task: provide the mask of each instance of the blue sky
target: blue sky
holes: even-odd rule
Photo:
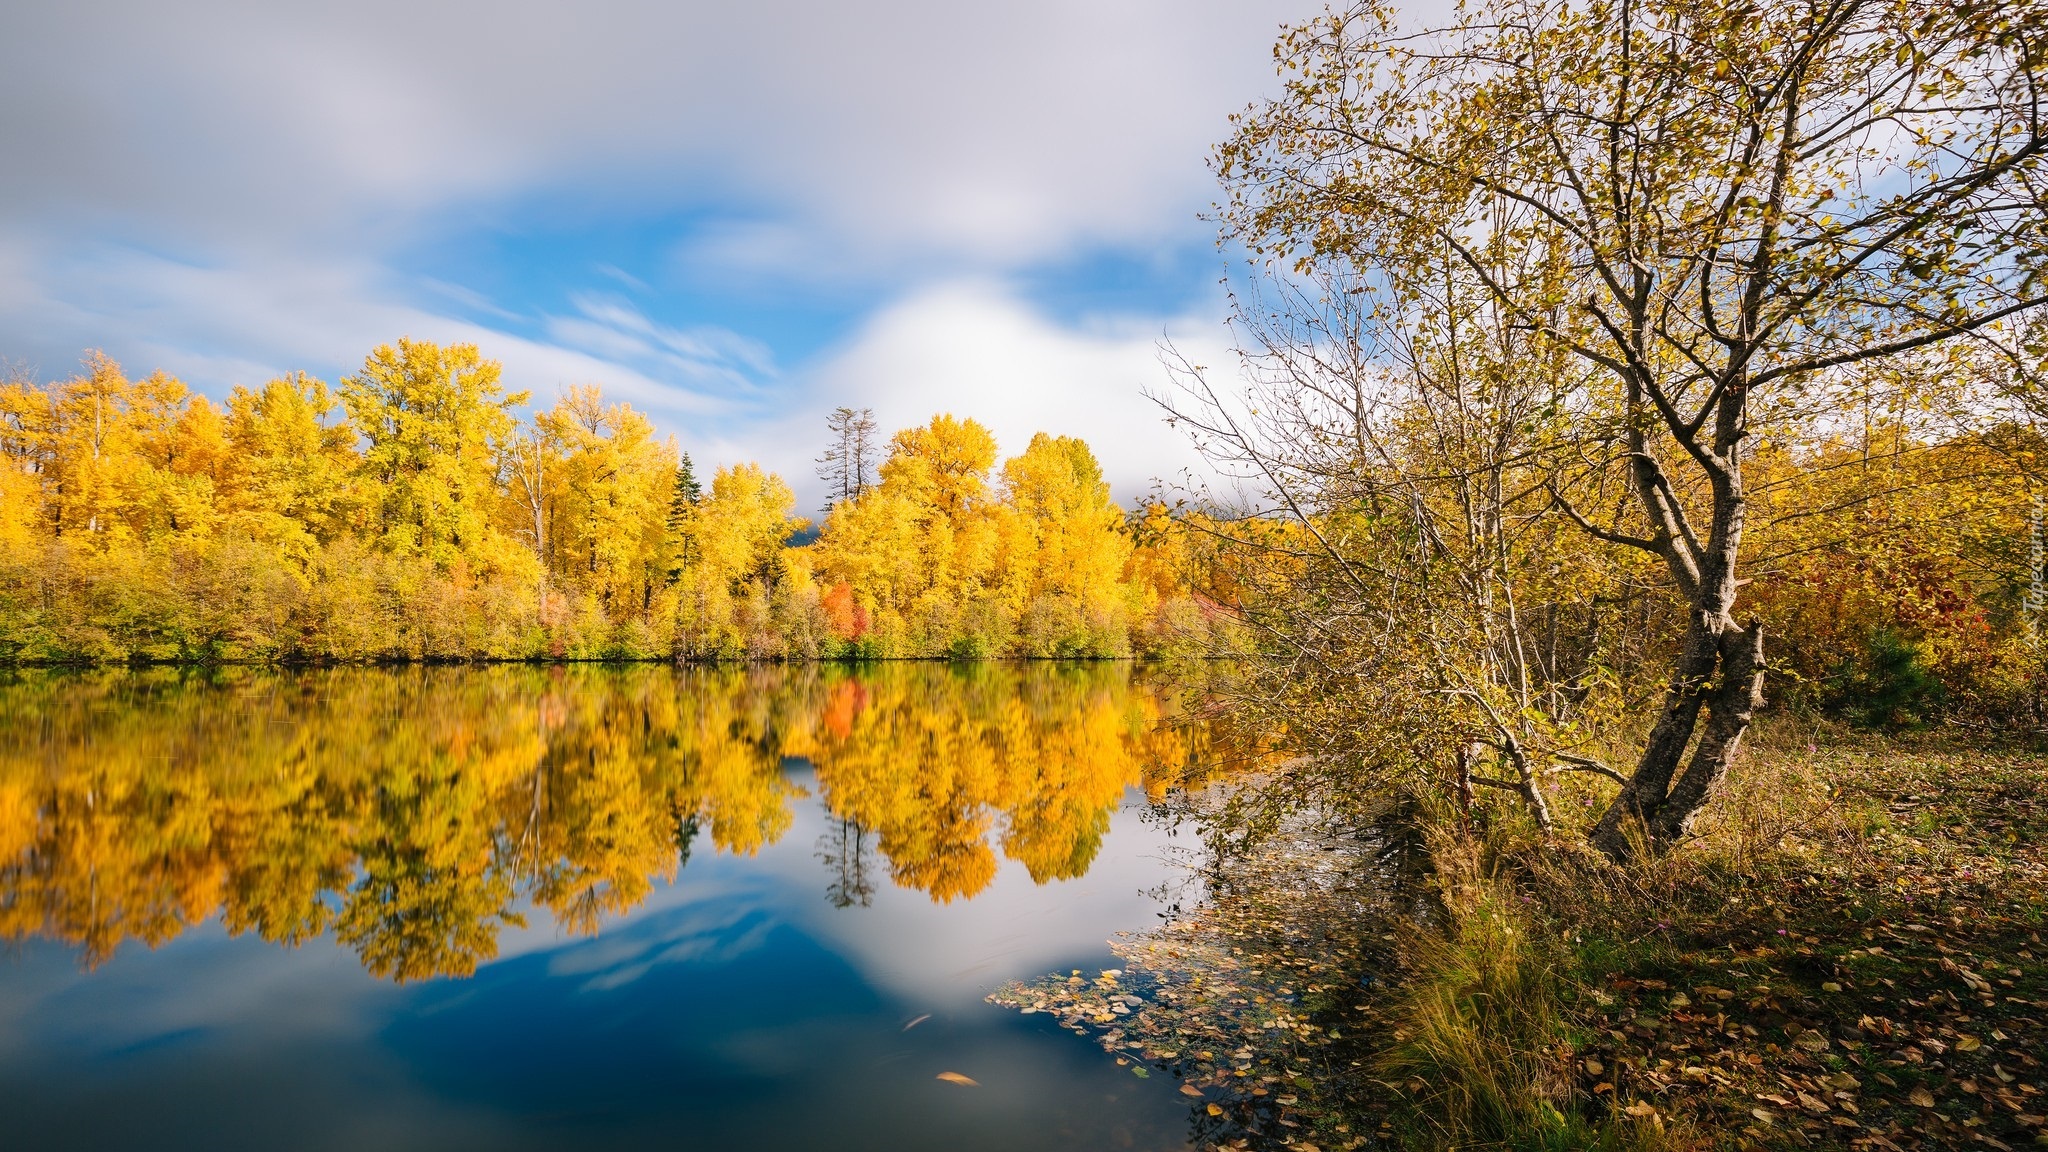
[[[0,354],[50,379],[70,374],[85,348],[104,348],[137,373],[161,367],[214,394],[296,368],[333,380],[396,336],[476,341],[542,402],[567,383],[596,382],[648,412],[700,460],[760,459],[795,481],[810,504],[823,414],[838,403],[872,406],[891,428],[946,410],[985,419],[1012,452],[1037,428],[1087,436],[1125,499],[1192,460],[1141,394],[1166,382],[1156,354],[1163,337],[1211,363],[1223,356],[1221,255],[1201,214],[1216,194],[1205,160],[1232,112],[1273,89],[1270,49],[1281,22],[1311,16],[1314,6],[1264,0],[1130,0],[1124,3],[663,3],[643,1],[318,4],[17,1],[0,17]]]

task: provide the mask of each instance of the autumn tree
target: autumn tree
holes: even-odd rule
[[[986,498],[989,471],[997,459],[997,444],[990,430],[973,419],[957,419],[949,413],[936,416],[926,425],[902,429],[891,438],[890,453],[880,469],[881,478],[916,494],[938,512],[948,516],[958,516]]]
[[[554,521],[549,551],[560,574],[580,580],[608,611],[629,605],[646,612],[656,583],[666,584],[666,519],[676,465],[672,447],[656,439],[652,423],[625,403],[605,403],[598,388],[586,385],[567,388],[555,406],[535,419],[536,429],[561,448],[554,491]]]
[[[441,345],[403,339],[372,351],[359,374],[344,378],[340,391],[353,425],[366,441],[361,468],[380,486],[379,517],[383,537],[391,546],[444,566],[494,550],[490,511],[495,496],[496,456],[516,426],[512,408],[527,401],[527,393],[506,394],[500,383],[500,364],[484,359],[474,344]]]
[[[1531,342],[1530,372],[1556,349],[1571,361],[1549,406],[1547,514],[1568,521],[1592,545],[1651,557],[1684,611],[1659,714],[1594,837],[1607,853],[1625,857],[1639,834],[1657,848],[1681,839],[1726,773],[1763,693],[1765,634],[1740,608],[1751,494],[1745,475],[1760,420],[1811,403],[1855,368],[1979,333],[2041,304],[2041,85],[2048,24],[2040,3],[1935,5],[1914,0],[1820,0],[1788,6],[1664,0],[1554,4],[1498,0],[1433,29],[1406,33],[1388,9],[1363,4],[1290,29],[1278,47],[1286,93],[1247,112],[1218,155],[1227,235],[1309,283],[1308,322],[1332,306],[1321,289],[1360,293],[1357,358],[1337,365],[1333,393],[1372,397],[1382,380],[1367,362],[1415,315],[1407,306],[1372,311],[1374,297],[1412,304],[1420,285],[1443,282]]]
[[[353,527],[360,505],[355,479],[354,429],[332,418],[340,403],[325,383],[300,372],[268,381],[259,391],[236,387],[227,402],[227,439],[233,453],[223,500],[231,527],[256,539],[276,544],[303,564],[320,547]]]
[[[42,513],[39,472],[43,461],[43,444],[49,409],[46,393],[35,385],[26,370],[9,366],[0,380],[0,546],[23,547],[36,537]]]
[[[1001,470],[1002,496],[1011,514],[1004,522],[1005,554],[1002,561],[1025,644],[1033,655],[1120,655],[1117,635],[1123,631],[1133,606],[1131,592],[1123,580],[1132,545],[1096,458],[1083,440],[1037,433],[1023,453],[1005,462]]]
[[[7,425],[6,451],[18,474],[32,476],[36,492],[22,512],[46,525],[51,535],[75,537],[95,550],[173,536],[202,540],[217,525],[221,491],[234,464],[223,415],[206,397],[194,395],[181,380],[161,371],[132,382],[114,360],[95,351],[87,356],[82,375],[44,388],[20,378],[0,387],[0,409]]]
[[[536,419],[531,426],[521,429],[505,441],[502,450],[502,466],[507,494],[517,509],[519,523],[514,533],[529,540],[545,574],[556,561],[553,550],[554,513],[562,482],[560,477],[563,449],[554,422]]]
[[[1153,597],[1124,578],[1129,544],[1096,460],[1079,440],[1040,436],[996,478],[996,440],[980,423],[947,415],[896,434],[877,468],[870,412],[847,410],[834,416],[844,487],[822,544],[800,547],[787,484],[751,464],[721,469],[706,491],[691,460],[629,405],[607,400],[596,385],[577,385],[522,422],[494,364],[473,347],[406,340],[376,349],[336,390],[301,372],[234,389],[220,404],[161,370],[137,381],[97,352],[73,379],[44,385],[15,373],[0,386],[0,661],[618,657],[768,658],[1123,654],[1133,619]]]
[[[118,481],[125,470],[124,461],[133,448],[129,417],[136,391],[117,363],[99,351],[86,358],[84,373],[52,389],[42,437],[44,458],[41,469],[51,527],[56,535],[82,535],[90,540],[113,528],[126,505]]]
[[[891,438],[889,455],[879,469],[879,482],[858,498],[836,504],[817,545],[819,578],[827,585],[846,585],[865,598],[876,627],[891,643],[921,654],[941,654],[968,630],[962,611],[989,590],[997,553],[999,507],[990,489],[990,471],[998,455],[994,437],[982,424],[947,414],[934,417],[927,425],[901,430]]]
[[[131,510],[130,525],[141,537],[202,536],[210,531],[217,517],[216,496],[230,462],[231,451],[221,413],[205,396],[195,395],[179,380],[160,370],[134,385],[129,417],[135,460],[118,478]]]
[[[677,610],[677,641],[683,653],[696,656],[766,654],[774,646],[768,607],[780,572],[782,546],[806,522],[794,516],[795,498],[785,481],[753,464],[720,467],[707,494],[695,508],[686,528],[696,561],[683,576]]]

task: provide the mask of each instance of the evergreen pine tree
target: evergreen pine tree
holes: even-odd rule
[[[694,475],[694,468],[689,454],[685,451],[676,470],[671,501],[666,521],[666,528],[669,536],[671,560],[667,575],[669,584],[677,582],[693,561],[691,553],[691,538],[686,529],[691,516],[702,495],[701,485]]]

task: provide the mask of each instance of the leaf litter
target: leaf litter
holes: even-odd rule
[[[1359,854],[1298,829],[1229,864],[1226,884],[1212,876],[1209,899],[1193,911],[1147,932],[1122,933],[1108,943],[1121,966],[1086,975],[1077,970],[1006,984],[987,999],[1025,1014],[1047,1014],[1068,1030],[1091,1037],[1139,1075],[1154,1067],[1172,1073],[1192,1110],[1199,1147],[1316,1152],[1364,1146],[1367,1127],[1348,1102],[1359,1099],[1366,1051],[1361,1042],[1376,1013],[1366,989],[1391,959],[1391,886],[1383,874],[1359,867]]]
[[[2048,1052],[2048,798],[2038,757],[1886,751],[1854,765],[1834,765],[1841,825],[1787,838],[1767,868],[1717,880],[1706,912],[1670,910],[1667,922],[1612,949],[1607,969],[1582,948],[1571,992],[1573,1095],[1586,1105],[1685,1117],[1723,1147],[1882,1150],[2048,1146],[2048,1083],[2039,1053]],[[1191,1107],[1197,1145],[1207,1148],[1316,1150],[1377,1144],[1394,1133],[1369,1110],[1428,1086],[1374,1081],[1366,1068],[1391,1029],[1374,1005],[1400,982],[1399,925],[1428,910],[1397,900],[1369,845],[1327,843],[1300,829],[1235,862],[1205,904],[1166,925],[1109,942],[1121,966],[1086,976],[1076,970],[1003,986],[988,999],[1024,1013],[1045,1014],[1135,1065],[1170,1070]]]

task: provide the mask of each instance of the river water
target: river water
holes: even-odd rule
[[[981,1000],[1001,981],[1110,965],[1109,936],[1146,927],[1185,890],[1190,837],[1154,815],[1146,799],[1200,757],[1201,731],[1170,724],[1168,699],[1125,665],[909,665],[858,668],[529,667],[6,673],[0,696],[0,1145],[29,1149],[1151,1149],[1187,1147],[1191,1114],[1168,1076],[1121,1066],[1042,1016],[1016,1016]]]

